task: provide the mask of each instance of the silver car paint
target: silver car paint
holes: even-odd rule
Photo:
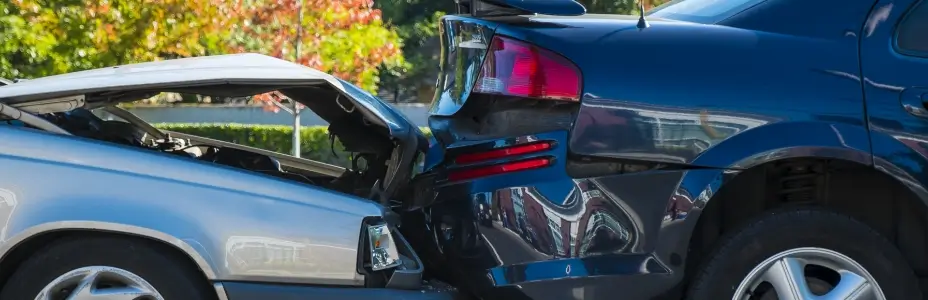
[[[0,87],[0,98],[14,101],[43,99],[117,88],[142,88],[154,86],[173,85],[181,84],[187,86],[206,84],[246,82],[255,83],[278,83],[287,82],[291,83],[311,81],[324,81],[344,91],[339,81],[330,75],[314,69],[260,54],[233,54],[187,58],[134,64],[76,72],[28,80]]]
[[[123,232],[162,241],[183,251],[193,259],[208,279],[216,281],[228,280],[345,285],[362,285],[363,280],[356,267],[362,219],[369,216],[383,216],[384,208],[370,201],[335,192],[178,156],[80,138],[0,125],[0,254],[5,255],[21,242],[41,233],[67,229]]]
[[[242,54],[221,55],[176,59],[118,66],[57,75],[28,80],[8,85],[0,85],[0,102],[15,103],[107,91],[123,91],[141,89],[171,88],[223,84],[272,84],[282,86],[326,83],[344,95],[349,95],[341,81],[330,75],[315,69],[261,54],[246,53]],[[363,101],[354,101],[371,123],[387,128],[383,117],[376,108]]]

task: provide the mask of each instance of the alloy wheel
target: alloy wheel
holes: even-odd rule
[[[748,273],[747,277],[737,287],[733,300],[765,300],[769,299],[792,300],[887,300],[873,276],[859,264],[852,259],[838,252],[821,248],[798,248],[781,252],[765,260]]]
[[[45,286],[34,300],[164,300],[154,287],[141,277],[123,269],[101,266],[93,266],[76,269],[60,276]]]

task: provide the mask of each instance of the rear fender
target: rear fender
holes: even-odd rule
[[[15,235],[5,239],[5,243],[0,246],[0,257],[6,259],[17,247],[22,245],[29,239],[52,233],[65,231],[78,232],[94,232],[109,233],[141,237],[174,247],[193,261],[195,265],[206,279],[214,281],[217,277],[215,271],[211,266],[215,263],[207,256],[203,257],[207,252],[205,248],[194,240],[183,240],[171,235],[157,230],[119,223],[100,221],[53,221],[34,225],[22,230],[18,230]]]
[[[873,131],[869,133],[874,151],[872,156],[865,141],[868,134],[863,126],[806,122],[801,124],[791,123],[774,124],[745,132],[710,149],[694,161],[694,164],[721,166],[725,167],[692,169],[685,172],[677,189],[671,197],[661,229],[657,249],[670,252],[660,254],[665,260],[679,254],[685,261],[696,226],[706,206],[722,188],[744,170],[773,161],[794,158],[833,158],[871,166],[881,172],[890,176],[908,188],[924,205],[928,205],[928,192],[924,186],[928,183],[923,171],[928,164],[927,151],[917,145],[900,142],[899,136],[892,136],[883,132]],[[830,135],[818,135],[819,139],[811,139],[816,132],[820,133],[829,128],[834,132]],[[680,272],[686,264],[673,264],[674,272]]]
[[[685,171],[677,188],[670,197],[662,223],[660,237],[656,248],[670,252],[661,254],[667,260],[677,254],[685,258],[691,238],[702,211],[718,192],[722,188],[744,170],[773,161],[794,158],[829,158],[849,161],[869,166],[874,164],[869,151],[868,133],[865,127],[840,123],[816,122],[783,122],[762,126],[743,132],[715,145],[693,160],[691,165],[696,167]],[[683,264],[675,267],[682,268]]]
[[[219,281],[243,281],[358,286],[364,284],[364,276],[358,273],[358,247],[364,218],[381,216],[383,208],[366,200],[312,186],[302,185],[272,177],[152,151],[27,130],[0,127],[0,137],[14,147],[0,147],[0,222],[3,226],[0,247],[4,255],[17,243],[46,232],[68,230],[93,230],[122,232],[164,241],[186,252],[200,267],[208,278]]]

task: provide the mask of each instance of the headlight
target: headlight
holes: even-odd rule
[[[394,241],[388,226],[384,223],[379,225],[368,225],[367,229],[370,253],[371,257],[371,266],[372,270],[377,271],[395,267],[400,265],[401,261]]]

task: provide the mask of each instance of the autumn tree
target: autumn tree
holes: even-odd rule
[[[293,46],[297,32],[297,0],[7,0],[0,3],[0,77],[28,78],[129,63],[170,58],[241,52],[258,52],[294,61]],[[375,91],[378,80],[378,67],[383,64],[395,66],[403,63],[398,36],[383,25],[379,9],[374,9],[372,0],[305,0],[301,51],[298,62],[356,83],[367,90]]]
[[[371,92],[376,92],[380,66],[399,66],[404,63],[397,34],[383,26],[380,9],[373,9],[373,0],[238,0],[232,6],[233,15],[242,17],[232,30],[230,47],[236,52],[259,52],[285,59],[291,59],[299,63],[322,71],[351,82]],[[263,103],[265,108],[272,111],[284,110],[294,117],[293,146],[292,155],[300,156],[299,142],[300,114],[303,106],[275,92],[254,96],[254,100]]]
[[[303,23],[297,27],[300,0],[237,0],[232,9],[234,15],[243,17],[233,28],[230,43],[233,52],[258,52],[285,59],[292,60],[351,82],[374,93],[378,82],[378,67],[384,64],[394,66],[402,64],[404,60],[401,54],[399,36],[383,25],[380,9],[373,9],[373,0],[302,0]],[[294,43],[297,39],[299,33],[302,53],[294,53]],[[298,32],[302,27],[302,35]]]
[[[415,99],[419,101],[430,101],[434,92],[434,82],[437,76],[438,57],[440,53],[438,37],[440,17],[453,12],[457,8],[454,0],[378,0],[375,4],[383,13],[385,21],[396,30],[403,42],[403,54],[408,63],[401,68],[384,68],[380,75],[383,88],[392,94],[394,101],[401,101],[407,99]]]

